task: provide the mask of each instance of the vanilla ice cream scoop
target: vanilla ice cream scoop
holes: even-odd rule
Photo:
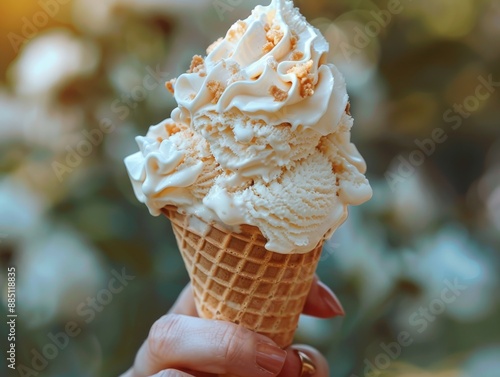
[[[316,247],[324,238],[328,238],[347,217],[347,206],[361,204],[372,196],[371,188],[365,177],[366,164],[349,138],[353,121],[348,111],[348,99],[344,78],[334,65],[326,63],[329,46],[320,32],[309,24],[289,0],[273,0],[269,6],[257,6],[247,19],[234,24],[226,35],[208,48],[206,57],[195,56],[188,72],[166,84],[179,105],[167,120],[151,128],[146,137],[137,137],[140,151],[128,157],[125,161],[137,198],[147,205],[152,215],[158,215],[165,206],[174,205],[182,212],[195,215],[209,222],[217,222],[231,229],[246,224],[258,227],[267,240],[266,249],[281,253],[305,253]]]

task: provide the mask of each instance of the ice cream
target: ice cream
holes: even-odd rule
[[[257,227],[265,238],[267,250],[284,254],[309,252],[346,220],[348,205],[359,205],[371,197],[372,191],[364,175],[366,168],[365,162],[349,139],[353,120],[348,111],[348,99],[344,78],[334,65],[327,63],[328,44],[320,32],[309,24],[289,0],[273,0],[269,6],[257,6],[246,20],[235,22],[226,35],[208,48],[206,57],[195,56],[188,72],[166,84],[178,103],[170,118],[151,128],[145,137],[137,137],[140,151],[126,158],[125,162],[137,197],[146,204],[153,215],[159,215],[166,206],[175,206],[179,211],[225,227],[236,232],[244,224]]]

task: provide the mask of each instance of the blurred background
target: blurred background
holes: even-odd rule
[[[205,48],[254,7],[270,1],[212,0],[57,0],[23,1],[5,0],[0,3],[0,281],[3,313],[7,313],[7,266],[17,266],[17,365],[26,368],[12,375],[55,376],[116,376],[130,366],[152,323],[167,311],[188,279],[166,218],[151,218],[146,207],[135,200],[122,158],[138,150],[133,137],[145,134],[149,126],[168,117],[175,104],[163,83],[187,70],[193,54],[204,54]],[[325,248],[318,272],[323,281],[335,290],[348,313],[345,319],[321,320],[302,318],[296,339],[319,348],[329,359],[334,377],[385,376],[424,377],[498,377],[500,372],[500,123],[500,0],[383,1],[351,0],[294,1],[308,20],[322,31],[331,44],[331,59],[346,76],[354,120],[353,139],[368,163],[374,196],[370,203],[351,209],[351,216]],[[1,371],[8,371],[5,357],[0,358]],[[1,326],[0,338],[7,339],[7,326]]]

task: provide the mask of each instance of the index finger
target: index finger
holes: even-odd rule
[[[181,293],[176,301],[167,314],[178,314],[196,317],[198,317],[198,315],[193,296],[193,292],[192,290],[191,283],[188,283]]]

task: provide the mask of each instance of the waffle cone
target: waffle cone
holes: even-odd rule
[[[198,218],[185,215],[178,212],[176,207],[166,207],[163,212],[171,221],[173,230],[191,280],[197,310],[200,317],[229,321],[243,326],[271,338],[282,348],[289,346],[292,342],[299,318],[305,303],[321,253],[322,241],[310,252],[303,254],[282,254],[269,251],[265,249],[266,240],[257,227],[242,225],[240,233],[230,232],[216,224],[209,224]]]

